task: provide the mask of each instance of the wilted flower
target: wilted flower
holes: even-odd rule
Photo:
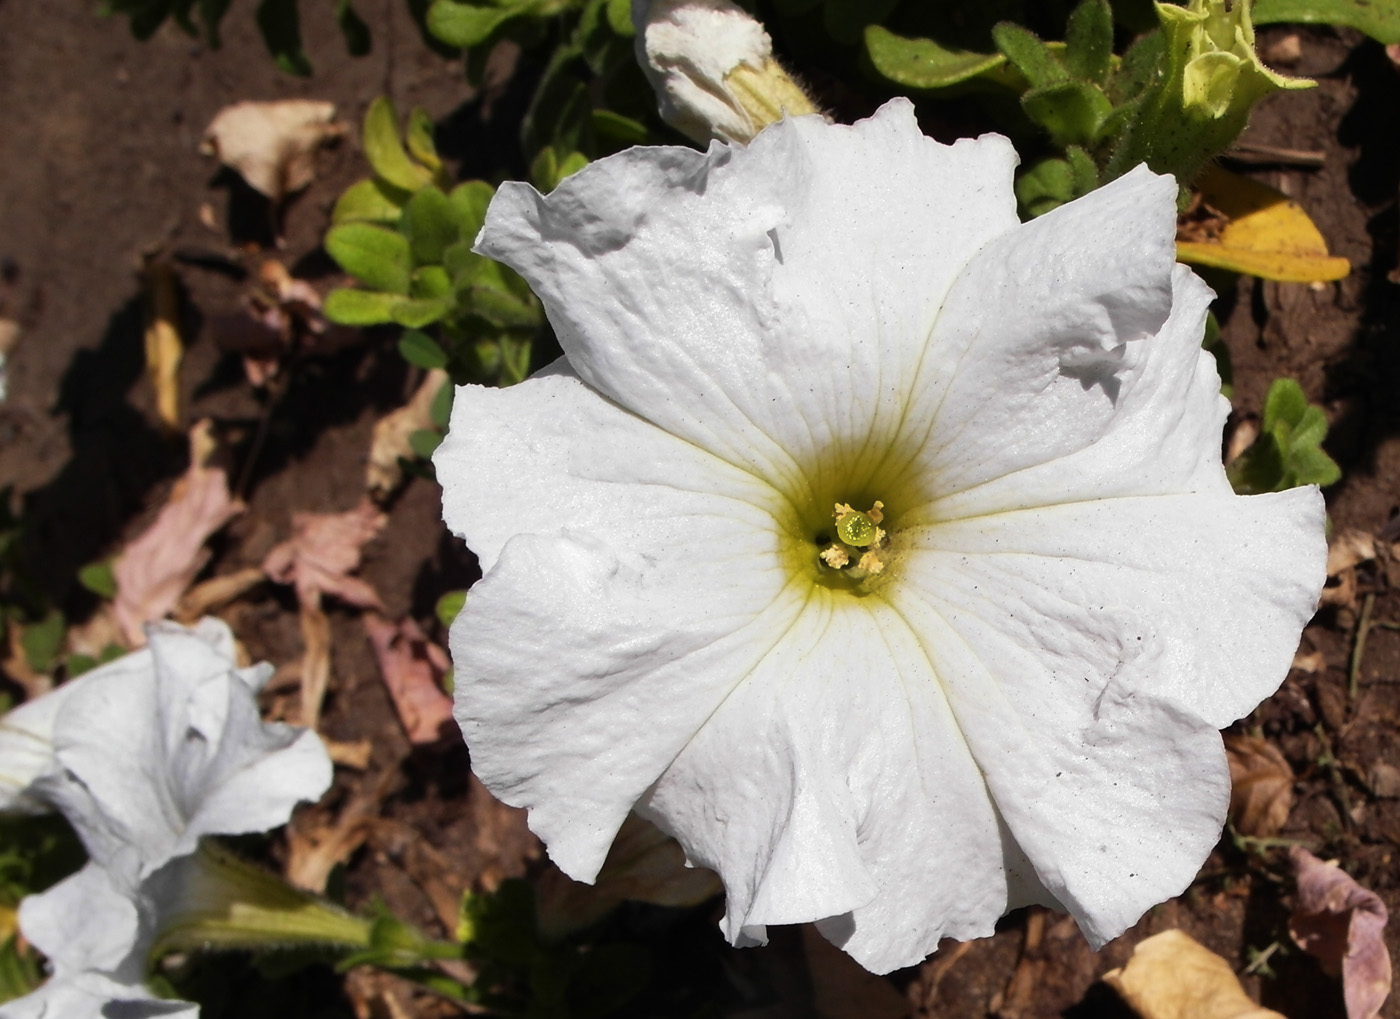
[[[172,911],[188,911],[191,894],[207,905],[257,883],[215,880],[198,847],[203,836],[263,831],[285,823],[297,802],[318,799],[330,783],[333,767],[316,733],[261,720],[255,696],[271,674],[271,667],[237,668],[231,632],[223,623],[207,618],[190,630],[164,622],[147,627],[148,646],[90,673],[6,717],[12,733],[0,746],[0,772],[34,779],[19,791],[24,805],[48,804],[62,812],[84,843],[90,861],[84,869],[43,894],[27,898],[20,907],[21,930],[51,959],[53,979],[33,994],[0,1008],[0,1016],[96,1016],[107,1001],[147,1001],[149,993],[142,984],[148,950]],[[149,1015],[180,1014],[179,1003],[165,1002]]]
[[[693,863],[716,870],[727,889],[726,935],[737,944],[763,939],[766,925],[810,921],[868,968],[882,972],[920,960],[943,938],[985,936],[1006,910],[1036,901],[1068,909],[1096,946],[1187,885],[1218,837],[1228,802],[1228,774],[1218,728],[1247,712],[1280,683],[1324,579],[1323,504],[1316,488],[1237,498],[1220,468],[1220,431],[1229,406],[1200,342],[1210,291],[1173,259],[1176,184],[1142,169],[1026,225],[1016,220],[1010,144],[995,136],[945,146],[921,135],[906,101],[850,128],[801,117],[767,129],[746,149],[637,148],[590,165],[546,198],[513,183],[498,191],[477,247],[522,272],[543,300],[567,358],[513,389],[460,389],[449,435],[435,458],[448,522],[479,556],[484,573],[452,630],[459,715],[477,773],[505,802],[526,807],[553,860],[574,879],[591,880],[633,807],[677,838]]]

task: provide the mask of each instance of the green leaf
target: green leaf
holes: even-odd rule
[[[1057,158],[1046,158],[1032,165],[1018,177],[1015,183],[1015,192],[1018,202],[1027,218],[1036,218],[1072,200],[1075,196],[1074,172],[1068,160]]]
[[[1065,68],[1072,77],[1101,85],[1106,81],[1111,64],[1113,44],[1113,16],[1107,0],[1083,0],[1070,15],[1066,31]]]
[[[411,261],[409,241],[402,233],[368,223],[348,223],[332,227],[325,237],[324,246],[333,259],[346,271],[372,289],[394,294],[408,294],[410,281]]]
[[[461,238],[469,248],[484,225],[486,211],[495,193],[495,188],[485,181],[475,180],[461,183],[447,195],[453,207]]]
[[[1289,488],[1312,484],[1325,487],[1336,483],[1342,476],[1341,469],[1331,457],[1317,445],[1311,447],[1292,450],[1288,458],[1288,465],[1291,473]]]
[[[999,50],[1024,76],[1033,88],[1041,88],[1065,81],[1067,77],[1066,71],[1049,47],[1036,35],[1018,24],[1010,22],[1000,22],[992,30],[993,38]]]
[[[1262,415],[1263,423],[1262,427],[1265,432],[1273,432],[1281,425],[1286,425],[1290,430],[1300,422],[1308,407],[1307,399],[1300,385],[1294,379],[1282,378],[1274,381],[1267,392]]]
[[[619,148],[646,144],[650,136],[647,127],[638,121],[606,109],[596,109],[592,111],[593,132],[600,140],[604,140]]]
[[[353,222],[368,222],[394,226],[398,224],[404,206],[411,196],[410,192],[395,187],[378,177],[359,181],[351,186],[339,196],[332,212],[332,225]]]
[[[42,620],[24,626],[21,636],[21,644],[29,667],[39,673],[46,673],[51,671],[62,648],[67,626],[66,621],[62,613],[55,609],[50,611]]]
[[[445,628],[449,628],[463,609],[467,598],[467,591],[463,590],[445,592],[438,600],[435,607],[436,616]]]
[[[457,218],[454,208],[445,194],[434,186],[427,186],[416,192],[404,208],[399,229],[408,239],[413,262],[417,265],[440,264],[445,248],[458,241],[459,233]]]
[[[410,285],[410,296],[416,299],[434,299],[451,297],[453,293],[453,282],[446,269],[440,265],[427,265],[415,270]]]
[[[1098,168],[1093,160],[1085,150],[1078,146],[1069,146],[1066,150],[1066,157],[1072,172],[1074,197],[1080,197],[1099,187],[1099,175]]]
[[[434,452],[443,440],[442,434],[433,429],[420,429],[411,433],[409,437],[409,447],[419,457],[425,460],[430,459]]]
[[[454,302],[447,298],[413,298],[392,306],[391,312],[394,322],[407,328],[420,329],[441,320],[452,311]]]
[[[345,40],[348,52],[354,56],[365,56],[371,51],[371,37],[369,28],[353,9],[350,0],[336,0],[335,15],[337,23]]]
[[[511,20],[533,12],[538,3],[533,1],[511,7],[465,3],[454,0],[434,0],[427,14],[427,27],[434,36],[448,45],[469,50],[484,43],[499,29]]]
[[[1064,81],[1059,83],[1032,89],[1021,97],[1022,106],[1029,117],[1046,130],[1057,145],[1064,147],[1072,145],[1091,146],[1098,140],[1101,128],[1112,111],[1112,106],[1098,86],[1078,81]]]
[[[1357,29],[1384,44],[1400,43],[1400,5],[1393,0],[1256,0],[1252,12],[1253,21],[1257,24],[1285,22],[1318,23],[1347,26]]]
[[[1325,415],[1321,408],[1310,404],[1292,428],[1291,443],[1296,448],[1319,445],[1325,437],[1327,432],[1327,423]]]
[[[431,171],[410,159],[400,138],[396,110],[388,96],[380,96],[371,103],[366,115],[363,127],[363,144],[366,157],[377,175],[394,187],[413,193],[433,180]]]
[[[930,39],[903,38],[878,25],[871,25],[866,29],[864,37],[866,52],[876,71],[894,83],[915,89],[938,89],[961,83],[1005,67],[1008,58],[1001,53],[990,54],[946,48]]]
[[[10,1001],[25,996],[38,987],[43,980],[37,958],[32,949],[23,953],[19,951],[18,936],[12,933],[0,947],[0,1002]]]
[[[77,577],[80,584],[100,597],[109,600],[115,598],[117,591],[117,585],[113,570],[111,561],[101,561],[88,564],[79,570]]]
[[[442,164],[438,155],[434,138],[435,128],[432,120],[422,107],[414,107],[410,113],[406,136],[406,141],[409,154],[420,163],[435,172],[441,169]]]
[[[278,67],[286,73],[301,77],[310,76],[312,69],[303,49],[300,30],[298,6],[295,0],[261,0],[256,10],[255,17],[266,46]]]
[[[409,300],[406,296],[358,289],[342,288],[329,292],[322,309],[329,320],[340,325],[360,327],[394,323],[393,309]]]
[[[523,337],[506,334],[500,337],[501,357],[501,370],[500,385],[509,386],[524,380],[529,376],[532,341],[528,336]]]
[[[421,331],[411,330],[404,333],[398,343],[398,350],[402,357],[410,364],[423,369],[440,369],[446,367],[448,360],[447,354],[437,342]]]
[[[606,11],[607,19],[614,32],[624,38],[635,38],[635,25],[632,19],[631,8],[631,0],[608,0]]]

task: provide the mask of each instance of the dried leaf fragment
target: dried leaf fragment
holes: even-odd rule
[[[1224,738],[1232,785],[1229,815],[1237,830],[1244,835],[1254,837],[1274,836],[1285,824],[1292,807],[1294,775],[1290,766],[1277,747],[1264,739],[1237,733],[1228,733]]]
[[[205,131],[200,151],[217,156],[223,164],[238,172],[251,187],[277,203],[287,194],[305,188],[314,178],[314,154],[319,147],[344,133],[344,126],[334,123],[334,103],[311,100],[282,100],[270,102],[239,102],[224,108],[218,113]]]
[[[322,595],[330,595],[357,607],[383,609],[378,593],[366,582],[350,575],[360,564],[364,545],[377,536],[387,519],[372,503],[363,499],[354,509],[341,513],[293,513],[292,518],[292,537],[271,550],[264,560],[263,569],[274,582],[295,585],[300,602],[319,604]]]
[[[178,298],[175,273],[168,261],[158,259],[150,261],[145,270],[147,313],[144,335],[144,345],[147,371],[155,390],[158,417],[165,426],[172,429],[179,428],[179,400],[178,369],[183,356],[183,347],[178,330]]]
[[[1303,848],[1294,846],[1288,854],[1297,880],[1299,905],[1289,920],[1290,935],[1301,948],[1318,958],[1325,972],[1341,978],[1348,1019],[1373,1019],[1378,1015],[1392,985],[1391,961],[1383,939],[1388,912],[1380,897],[1351,878],[1334,863],[1325,863]]]
[[[404,477],[399,460],[414,458],[410,437],[414,433],[432,426],[432,405],[442,386],[448,382],[448,374],[441,369],[431,369],[406,405],[388,414],[375,424],[366,470],[366,489],[380,498],[397,488]]]
[[[1376,545],[1373,535],[1358,529],[1351,528],[1342,531],[1334,536],[1329,544],[1327,562],[1327,573],[1329,577],[1334,576],[1365,561],[1377,558]]]
[[[416,622],[409,617],[396,625],[371,613],[364,620],[381,672],[409,741],[416,745],[431,744],[457,731],[452,712],[452,699],[444,692],[441,682],[450,665],[446,652],[428,639]]]
[[[1336,281],[1351,271],[1347,259],[1328,255],[1325,239],[1300,206],[1275,189],[1214,166],[1203,173],[1197,184],[1205,203],[1227,217],[1215,240],[1178,240],[1177,257],[1185,263],[1205,265],[1284,282]]]
[[[1286,1019],[1278,1013],[1258,1006],[1246,994],[1227,961],[1204,947],[1181,930],[1167,930],[1138,943],[1126,966],[1106,973],[1103,978],[1143,1019]]]
[[[133,646],[145,644],[144,623],[163,618],[172,611],[210,556],[205,546],[209,538],[246,507],[230,494],[226,469],[214,463],[217,446],[209,420],[197,423],[190,431],[191,464],[153,523],[118,555],[112,569],[118,587],[113,608],[126,640]]]

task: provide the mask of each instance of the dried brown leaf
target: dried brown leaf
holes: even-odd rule
[[[1347,529],[1335,534],[1329,544],[1327,562],[1327,576],[1336,576],[1344,570],[1351,568],[1362,562],[1376,558],[1376,548],[1374,536],[1358,529]]]
[[[452,713],[453,702],[441,685],[450,663],[446,653],[428,639],[416,622],[408,618],[396,625],[374,614],[368,614],[364,622],[383,677],[409,741],[415,745],[430,744],[454,735],[458,732]]]
[[[379,534],[387,519],[367,498],[353,509],[342,513],[294,513],[292,517],[293,537],[272,549],[264,560],[263,569],[274,582],[295,585],[301,604],[320,605],[321,595],[331,595],[351,605],[382,610],[383,606],[377,593],[367,582],[349,575],[360,566],[363,546]]]
[[[442,386],[448,382],[448,374],[437,368],[428,372],[422,383],[406,405],[388,414],[375,425],[366,468],[366,489],[380,499],[396,489],[403,479],[400,459],[412,459],[414,455],[409,440],[412,433],[432,427],[431,406]]]
[[[167,428],[178,429],[180,425],[178,371],[183,355],[183,348],[178,329],[179,308],[175,274],[169,262],[157,258],[146,265],[145,280],[147,310],[144,334],[144,346],[147,372],[155,390],[158,417]]]
[[[1325,863],[1301,847],[1294,846],[1289,855],[1298,885],[1298,906],[1289,921],[1290,934],[1299,946],[1317,958],[1328,975],[1341,977],[1348,1019],[1375,1019],[1390,992],[1392,981],[1391,961],[1383,937],[1388,915],[1386,907],[1377,894],[1362,886],[1333,863]]]
[[[200,150],[217,156],[222,163],[239,173],[250,186],[275,202],[290,193],[305,187],[314,179],[314,153],[326,142],[343,134],[344,127],[333,122],[335,108],[333,103],[310,100],[282,100],[271,102],[239,102],[220,110],[206,130]]]
[[[329,683],[331,669],[330,660],[330,628],[329,619],[317,604],[304,601],[300,604],[299,619],[304,648],[300,673],[300,707],[299,724],[314,729],[318,728],[320,712]]]
[[[190,432],[191,465],[150,527],[125,547],[112,566],[117,589],[113,607],[126,640],[134,647],[145,643],[143,624],[163,618],[172,611],[211,555],[205,546],[209,538],[246,507],[230,495],[226,470],[214,463],[217,446],[209,421],[198,422]]]
[[[1227,733],[1224,738],[1232,785],[1229,815],[1237,830],[1243,835],[1255,837],[1269,837],[1275,835],[1286,822],[1292,807],[1294,775],[1288,762],[1274,745],[1263,739],[1238,733]]]
[[[1227,961],[1204,947],[1181,930],[1168,930],[1148,938],[1136,945],[1126,966],[1105,973],[1103,979],[1144,1019],[1286,1019],[1278,1013],[1259,1007],[1246,994]]]

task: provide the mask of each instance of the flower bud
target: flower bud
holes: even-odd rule
[[[667,122],[702,145],[713,139],[747,144],[762,128],[786,116],[819,113],[816,106],[773,58],[771,40],[761,24],[731,0],[633,0],[633,16],[637,29],[637,57],[657,93],[659,112]]]

